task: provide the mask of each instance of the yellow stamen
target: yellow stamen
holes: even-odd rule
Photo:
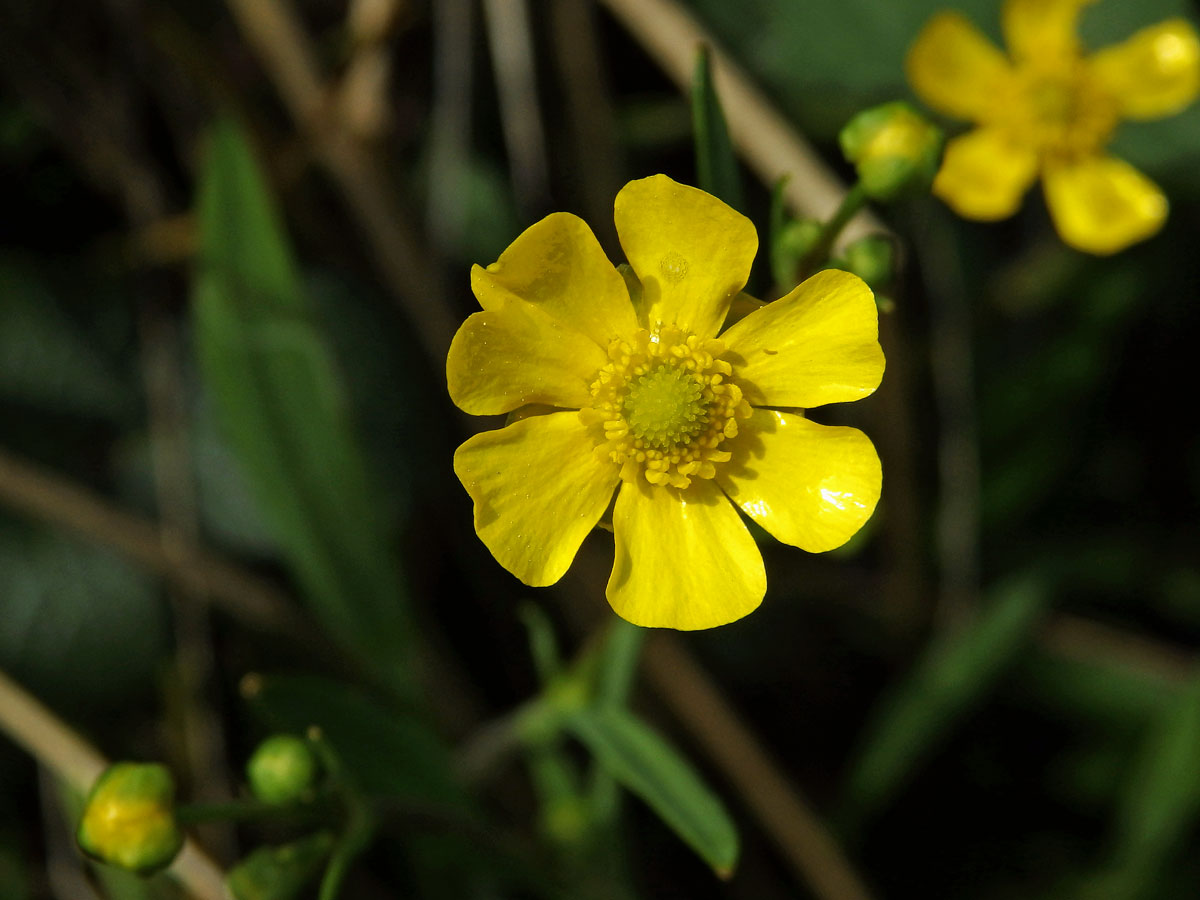
[[[715,464],[729,460],[730,452],[719,449],[722,442],[737,435],[736,419],[750,416],[750,408],[737,384],[728,380],[733,371],[729,363],[718,358],[724,351],[724,344],[717,339],[704,340],[670,325],[653,333],[642,328],[630,340],[616,340],[609,346],[609,363],[599,371],[591,387],[594,406],[579,413],[586,424],[599,426],[597,452],[621,467],[621,478],[630,482],[641,476],[652,484],[686,488],[694,477],[712,479],[716,474]]]

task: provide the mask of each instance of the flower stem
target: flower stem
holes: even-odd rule
[[[802,258],[797,268],[799,282],[803,281],[820,269],[828,260],[830,252],[843,229],[866,203],[867,196],[860,180],[846,193],[839,207],[832,217],[822,225],[821,230],[815,242]]]
[[[301,806],[268,804],[257,800],[233,800],[226,801],[180,804],[175,808],[176,820],[183,826],[218,821],[249,821],[262,819],[295,817],[299,815],[310,816],[314,809],[309,805]]]

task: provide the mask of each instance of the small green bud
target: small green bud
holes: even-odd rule
[[[248,761],[246,772],[252,793],[259,799],[269,804],[283,805],[301,800],[312,790],[317,779],[319,768],[317,760],[311,748],[305,740],[292,735],[280,734],[271,737],[262,742]]]
[[[822,223],[814,219],[799,219],[789,222],[781,228],[772,243],[771,250],[772,275],[779,286],[786,289],[792,287],[796,281],[796,275],[800,262],[817,241],[822,231]]]
[[[291,843],[279,846],[264,846],[253,851],[229,872],[226,881],[229,892],[235,900],[293,900],[318,875],[335,842],[331,832],[321,831]]]
[[[938,167],[942,143],[942,132],[906,103],[897,101],[872,108],[859,113],[841,131],[839,139],[845,158],[855,165],[862,188],[869,197],[878,200],[891,200],[905,193],[928,190]]]
[[[184,838],[175,818],[174,806],[175,784],[170,772],[164,765],[121,762],[110,766],[97,780],[87,798],[77,832],[77,842],[85,853],[102,862],[141,874],[149,874],[169,865],[181,849]]]
[[[894,277],[895,253],[893,241],[881,235],[868,235],[847,245],[844,250],[842,263],[847,270],[857,275],[871,287],[877,289],[890,283]]]

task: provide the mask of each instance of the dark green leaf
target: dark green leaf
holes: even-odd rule
[[[300,283],[285,236],[264,183],[241,133],[227,122],[214,130],[199,199],[200,257],[194,284],[195,333],[205,385],[252,489],[315,613],[336,635],[395,682],[407,682],[409,635],[404,593],[359,446],[349,420],[341,379]]]
[[[676,834],[690,846],[722,877],[729,877],[736,864],[739,852],[738,834],[733,822],[721,801],[703,782],[691,766],[660,736],[625,710],[611,707],[580,710],[567,719],[565,726],[617,781],[648,804]]]
[[[1123,798],[1116,811],[1114,850],[1110,864],[1097,880],[1107,900],[1144,896],[1143,887],[1192,831],[1200,810],[1200,706],[1200,678],[1195,678],[1181,696],[1164,711],[1154,723],[1124,786]]]
[[[698,186],[739,210],[745,208],[736,158],[721,105],[713,84],[708,47],[701,47],[697,53],[692,89],[692,109]]]

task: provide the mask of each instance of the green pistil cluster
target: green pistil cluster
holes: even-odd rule
[[[621,478],[629,483],[641,479],[655,485],[686,489],[693,478],[712,479],[718,466],[732,457],[722,444],[738,435],[737,418],[746,418],[752,413],[737,384],[728,379],[733,374],[730,363],[719,358],[724,352],[724,344],[718,339],[703,339],[670,325],[653,333],[643,328],[627,339],[614,340],[608,349],[610,362],[600,370],[591,386],[593,406],[579,411],[584,423],[602,426],[597,435],[597,454],[619,465]]]
[[[664,363],[633,380],[623,404],[626,420],[632,433],[649,447],[664,449],[678,444],[691,442],[704,428],[708,421],[708,404],[703,396],[704,385],[693,373]]]

